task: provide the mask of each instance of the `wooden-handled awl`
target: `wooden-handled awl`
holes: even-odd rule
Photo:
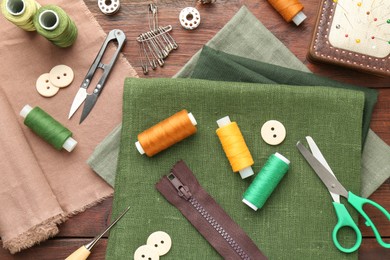
[[[90,254],[93,247],[107,231],[108,231],[125,215],[130,208],[130,206],[118,217],[100,234],[94,238],[91,242],[87,244],[82,246],[66,258],[65,260],[83,260],[87,259]]]

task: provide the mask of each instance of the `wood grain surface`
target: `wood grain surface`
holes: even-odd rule
[[[379,99],[372,118],[371,127],[386,143],[390,145],[390,78],[383,78],[330,65],[310,63],[306,58],[319,6],[321,0],[300,0],[305,7],[304,12],[308,17],[300,27],[285,22],[279,14],[264,0],[217,0],[215,4],[205,5],[197,5],[202,20],[200,25],[195,31],[187,31],[181,28],[178,18],[179,13],[183,8],[194,4],[194,0],[158,0],[159,12],[159,25],[172,25],[174,29],[171,34],[179,44],[179,48],[170,54],[163,68],[158,68],[154,71],[150,71],[148,77],[171,77],[209,40],[229,21],[242,5],[246,5],[253,14],[279,39],[314,73],[337,80],[366,87],[376,88],[380,91]],[[0,249],[0,259],[5,260],[28,259],[63,259],[82,245],[87,243],[109,224],[112,203],[112,199],[108,199],[99,205],[73,217],[59,227],[61,231],[56,237],[15,255],[10,255],[5,249]],[[95,0],[85,0],[85,2],[105,32],[117,28],[124,31],[128,39],[123,51],[129,62],[135,67],[140,77],[145,77],[139,67],[138,54],[138,46],[135,40],[139,34],[148,30],[147,5],[152,1],[130,0],[121,0],[121,10],[113,16],[107,16],[101,13]],[[382,259],[390,259],[390,249],[381,248],[376,241],[370,228],[366,228],[361,218],[359,224],[364,237],[359,253],[359,259],[365,260]],[[378,227],[380,232],[386,241],[390,242],[390,224],[380,212],[368,206],[367,210]],[[390,180],[387,180],[370,198],[390,210]],[[107,235],[93,249],[89,259],[104,259],[105,251],[107,244]],[[133,252],[129,252],[129,259],[132,259]]]

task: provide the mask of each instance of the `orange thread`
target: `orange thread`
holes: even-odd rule
[[[233,172],[237,172],[241,170],[254,164],[254,162],[249,150],[246,144],[243,136],[236,122],[232,122],[232,123],[217,129],[216,132],[219,138],[222,145],[224,151],[232,167]]]
[[[192,123],[188,115],[187,110],[183,110],[162,121],[148,129],[144,131],[138,135],[138,139],[147,156],[151,157],[152,156],[173,145],[193,134],[197,131],[196,127]]]
[[[268,1],[278,12],[287,22],[291,22],[294,17],[301,11],[303,10],[304,6],[297,0],[268,0]]]

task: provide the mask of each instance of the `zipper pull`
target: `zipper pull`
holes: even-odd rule
[[[178,195],[186,200],[189,200],[192,196],[192,195],[187,185],[186,187],[173,173],[170,173],[167,177],[168,179],[171,183],[176,189],[178,191]]]

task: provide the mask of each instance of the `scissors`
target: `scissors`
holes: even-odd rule
[[[104,85],[113,67],[126,40],[124,32],[118,29],[115,29],[110,31],[101,47],[101,48],[94,61],[87,73],[72,103],[68,118],[69,120],[85,100],[84,107],[82,113],[79,124],[88,116],[95,104],[104,87]],[[115,40],[119,43],[116,50],[108,64],[103,64],[101,61],[104,55],[106,50],[109,43]],[[87,89],[91,82],[94,75],[98,68],[102,69],[104,71],[101,77],[92,93],[90,94],[87,93]]]
[[[372,229],[379,244],[385,248],[390,248],[390,244],[383,241],[376,227],[370,218],[363,209],[364,204],[369,204],[375,207],[379,210],[390,220],[390,214],[387,210],[377,203],[368,199],[363,198],[356,195],[350,191],[347,191],[337,179],[313,139],[308,135],[306,139],[311,152],[299,141],[296,145],[298,149],[328,189],[333,199],[333,205],[335,209],[338,220],[332,232],[332,238],[335,245],[339,250],[345,253],[350,253],[355,251],[360,247],[362,240],[362,235],[360,229],[351,216],[344,205],[340,203],[340,196],[345,197],[350,205],[352,205],[365,220],[366,225]],[[338,232],[344,227],[348,227],[355,231],[356,237],[356,242],[352,247],[348,248],[342,246],[339,242],[337,236]]]

